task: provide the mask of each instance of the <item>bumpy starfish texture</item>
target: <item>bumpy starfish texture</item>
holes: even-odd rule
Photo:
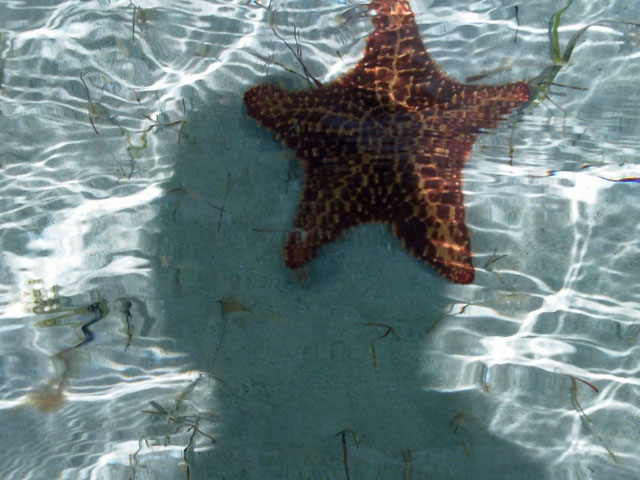
[[[315,257],[319,247],[330,242],[351,227],[368,222],[388,223],[410,253],[435,267],[447,279],[461,284],[471,283],[475,276],[468,230],[464,222],[465,213],[462,190],[462,169],[481,130],[496,127],[497,121],[529,99],[529,85],[524,82],[495,86],[461,84],[441,73],[422,42],[409,2],[405,0],[374,0],[369,5],[375,30],[367,37],[363,58],[345,75],[318,88],[291,92],[270,84],[259,85],[245,92],[244,101],[249,115],[274,132],[281,141],[295,152],[305,174],[304,190],[294,229],[287,236],[282,255],[290,268],[301,267]]]

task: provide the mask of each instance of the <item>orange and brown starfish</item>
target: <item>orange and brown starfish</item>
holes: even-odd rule
[[[288,91],[273,85],[259,85],[245,92],[244,101],[249,115],[274,132],[283,143],[294,151],[304,170],[305,186],[294,229],[288,234],[283,253],[286,264],[292,268],[300,267],[315,257],[319,246],[330,242],[351,227],[368,222],[388,223],[410,253],[435,267],[446,279],[463,284],[472,282],[475,276],[468,230],[464,222],[465,213],[462,190],[462,169],[481,130],[495,127],[502,117],[529,99],[529,85],[524,82],[495,86],[461,84],[441,73],[424,46],[408,0],[374,0],[369,4],[375,29],[367,39],[363,57],[347,74],[318,88],[300,91]]]

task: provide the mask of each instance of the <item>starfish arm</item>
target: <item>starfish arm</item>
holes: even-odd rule
[[[479,99],[476,105],[454,105],[448,104],[446,108],[440,109],[436,108],[429,110],[417,112],[413,115],[418,119],[416,124],[422,126],[420,134],[424,139],[432,137],[441,138],[454,138],[462,136],[474,136],[469,139],[469,146],[472,146],[479,133],[497,127],[499,121],[503,120],[506,116],[525,102],[528,97],[528,86],[524,84],[524,90],[519,82],[509,84],[492,87],[492,97],[485,99]]]
[[[448,100],[432,108],[433,113],[442,112],[442,116],[456,116],[459,124],[472,124],[472,118],[479,119],[478,128],[494,128],[497,122],[514,109],[520,107],[528,101],[530,94],[529,85],[525,82],[515,82],[507,84],[487,86],[473,86],[473,90],[467,85],[459,84],[455,91]]]
[[[302,267],[316,256],[318,248],[322,245],[331,241],[328,235],[323,237],[320,231],[314,231],[310,232],[302,229],[294,229],[287,234],[285,245],[282,252],[286,265],[292,269],[296,269]]]
[[[302,92],[291,92],[279,87],[269,84],[260,84],[246,91],[244,95],[244,101],[248,115],[256,119],[263,126],[274,132],[277,138],[290,148],[296,149],[300,143],[299,120],[295,117],[304,114],[304,105],[300,105],[297,101]]]
[[[323,245],[330,243],[336,239],[343,230],[339,225],[331,223],[330,219],[326,218],[319,221],[328,220],[330,221],[310,229],[299,227],[292,230],[287,234],[285,245],[282,252],[286,265],[293,269],[299,268],[303,266],[315,257],[319,248]],[[299,214],[298,219],[301,218]]]
[[[456,283],[465,284],[473,282],[475,274],[470,247],[470,236],[464,220],[465,212],[461,188],[462,178],[460,171],[441,167],[437,159],[435,163],[417,165],[415,173],[418,179],[417,193],[401,207],[407,213],[401,221],[395,220],[391,222],[394,235],[400,239],[406,249],[413,255],[436,268],[444,277]]]
[[[413,255],[436,268],[445,278],[456,283],[468,284],[473,282],[475,274],[470,247],[469,234],[463,222],[441,222],[430,217],[424,218],[414,216],[401,223],[392,224],[394,235],[399,238],[407,250]]]
[[[473,133],[462,132],[459,125],[453,125],[453,120],[443,122],[441,117],[432,117],[423,111],[410,114],[400,112],[388,123],[396,131],[379,135],[380,140],[368,163],[377,168],[369,176],[368,183],[385,185],[384,193],[368,201],[375,207],[373,220],[391,224],[394,233],[412,255],[433,266],[446,278],[457,283],[471,283],[475,276],[470,247],[470,235],[464,222],[465,212],[462,189],[463,178],[462,169],[477,137],[477,128],[471,129]],[[386,166],[391,172],[391,179],[381,173],[381,166]]]
[[[369,209],[371,203],[360,163],[367,160],[362,155],[363,132],[368,132],[365,137],[373,137],[376,123],[371,119],[362,119],[363,112],[356,106],[371,99],[362,99],[363,92],[356,90],[344,90],[320,89],[291,92],[272,85],[259,85],[245,92],[244,100],[249,115],[257,119],[260,124],[274,131],[283,144],[295,151],[305,175],[303,194],[293,230],[288,233],[283,253],[286,264],[292,268],[301,267],[315,257],[319,247],[334,240],[346,229],[370,221],[364,209]]]
[[[298,213],[295,220],[295,228],[287,234],[287,238],[283,251],[283,256],[287,265],[292,268],[299,268],[315,257],[319,247],[336,239],[350,225],[350,216],[345,212],[344,203],[335,195],[340,191],[337,187],[335,175],[321,175],[318,170],[307,175]]]
[[[448,104],[478,105],[495,99],[496,87],[481,85],[462,84],[442,73],[440,68],[429,54],[421,39],[414,15],[407,0],[373,0],[368,7],[376,12],[372,20],[375,29],[367,39],[363,57],[348,74],[338,79],[333,83],[375,91],[381,103],[395,102],[409,108],[420,110],[439,105],[446,108]],[[529,94],[528,85],[524,82],[518,82],[516,87],[519,92],[519,104],[527,101]]]
[[[318,165],[344,163],[339,157],[356,153],[356,141],[345,140],[349,135],[358,136],[358,130],[364,127],[362,118],[363,110],[360,104],[363,100],[361,91],[355,90],[344,90],[330,89],[325,87],[312,90],[291,91],[269,84],[260,84],[245,92],[244,99],[248,114],[257,120],[263,126],[274,132],[279,140],[289,148],[295,151],[303,169],[314,168]]]

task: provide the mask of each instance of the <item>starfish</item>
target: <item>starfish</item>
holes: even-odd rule
[[[294,229],[288,233],[283,251],[284,260],[290,268],[299,268],[315,257],[319,247],[332,241],[352,227],[369,222],[390,224],[393,232],[411,254],[436,268],[446,279],[463,284],[471,283],[475,276],[462,192],[462,169],[481,130],[497,127],[498,120],[529,100],[530,90],[526,81],[495,86],[462,84],[442,73],[427,51],[420,35],[408,0],[374,0],[369,3],[374,30],[367,38],[362,59],[344,76],[310,90],[291,91],[269,84],[256,85],[245,93],[244,100],[248,113],[294,151],[304,171],[304,189]]]

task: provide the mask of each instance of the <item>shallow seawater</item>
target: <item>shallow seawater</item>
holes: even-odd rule
[[[640,267],[640,120],[640,26],[603,22],[585,31],[547,99],[480,135],[464,172],[466,212],[477,273],[473,285],[452,285],[406,253],[384,225],[362,226],[320,252],[302,279],[285,266],[280,251],[297,209],[304,178],[293,156],[246,115],[241,96],[250,87],[266,80],[306,88],[299,64],[282,39],[294,46],[297,35],[306,67],[323,83],[339,76],[356,63],[372,26],[363,2],[290,0],[187,0],[175,1],[4,1],[0,7],[0,423],[1,479],[421,479],[636,479],[640,470],[640,286],[637,273]],[[515,6],[494,0],[467,2],[411,0],[424,42],[443,70],[460,81],[475,75],[492,84],[535,78],[550,62],[548,20],[564,3],[540,1]],[[640,22],[634,1],[574,1],[561,20],[561,48],[582,28],[605,18]]]

